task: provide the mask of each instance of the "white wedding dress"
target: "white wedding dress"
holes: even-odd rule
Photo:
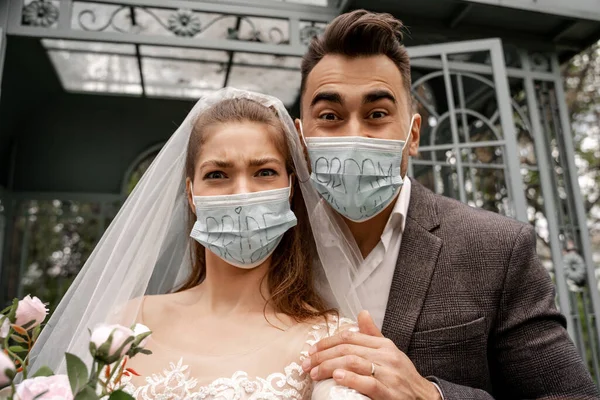
[[[308,374],[303,371],[301,366],[303,361],[308,355],[309,348],[323,338],[336,333],[342,326],[344,330],[355,325],[352,321],[344,318],[330,317],[328,321],[314,324],[300,323],[295,325],[273,338],[267,338],[265,344],[249,351],[215,355],[205,354],[182,354],[177,358],[178,351],[166,344],[155,341],[151,337],[146,346],[153,354],[149,356],[139,355],[134,360],[138,362],[134,368],[141,376],[137,377],[124,377],[121,383],[126,385],[124,390],[139,400],[240,400],[273,399],[358,400],[368,398],[351,389],[339,386],[331,379],[314,383]]]

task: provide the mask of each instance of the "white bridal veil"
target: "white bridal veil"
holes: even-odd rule
[[[199,114],[214,104],[225,99],[246,98],[275,109],[284,127],[308,212],[321,267],[317,269],[321,292],[343,316],[354,317],[361,309],[356,291],[351,287],[361,258],[355,243],[336,214],[321,199],[310,183],[306,160],[292,120],[280,100],[270,96],[230,88],[226,88],[201,98],[158,155],[105,233],[41,334],[31,354],[33,371],[45,364],[57,372],[65,372],[64,353],[69,352],[85,358],[88,354],[89,329],[98,323],[106,322],[126,304],[127,318],[133,323],[143,296],[170,292],[186,279],[191,270],[190,247],[191,240],[188,231],[184,168],[188,142],[193,124]]]

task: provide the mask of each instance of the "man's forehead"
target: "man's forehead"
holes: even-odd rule
[[[391,59],[383,55],[364,57],[349,57],[337,55],[326,55],[313,69],[308,75],[302,97],[302,104],[308,107],[315,97],[324,92],[331,93],[337,93],[344,97],[362,97],[373,91],[389,91],[396,98],[400,100],[403,96],[403,81],[400,71]]]

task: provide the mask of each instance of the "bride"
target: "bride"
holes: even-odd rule
[[[352,248],[340,236],[329,210],[319,204],[318,195],[310,185],[304,156],[291,119],[279,99],[231,88],[203,97],[164,147],[112,223],[39,338],[31,354],[33,369],[44,364],[63,372],[65,350],[85,358],[89,327],[101,322],[144,323],[153,333],[146,346],[153,354],[136,356],[127,364],[141,375],[128,381],[126,390],[138,399],[366,399],[353,390],[337,386],[332,380],[313,383],[300,366],[313,343],[342,329],[357,329],[350,319],[338,318],[338,311],[329,308],[316,290],[312,260],[320,258],[321,283],[329,278],[330,291],[343,315],[354,315],[359,308],[356,297],[343,291],[344,276],[339,265],[352,265]]]

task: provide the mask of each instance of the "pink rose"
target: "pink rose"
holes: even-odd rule
[[[41,324],[47,316],[48,311],[45,304],[44,305],[39,298],[28,295],[26,297],[19,301],[16,313],[16,319],[15,324],[19,326],[23,326],[32,321],[35,321],[33,325],[29,326],[27,329],[33,328]]]
[[[37,377],[25,380],[17,386],[15,400],[72,400],[73,398],[68,378],[66,375],[54,375],[56,376],[41,377]]]
[[[6,374],[6,370],[15,371],[15,366],[11,359],[3,352],[0,352],[0,387],[2,387],[9,384],[12,379]]]
[[[151,331],[147,326],[138,323],[134,326],[133,331],[136,337],[136,342],[140,336],[140,335],[144,335],[148,333],[151,333]],[[137,345],[138,347],[143,348],[144,348],[147,343],[148,339],[150,335],[148,335],[143,337]]]
[[[99,324],[93,329],[91,336],[90,341],[95,347],[96,351],[93,355],[95,358],[106,363],[113,363],[125,355],[130,349],[133,342],[132,340],[128,341],[129,338],[133,338],[137,335],[130,329],[120,325],[115,325]],[[108,351],[100,351],[100,347],[105,343],[106,343],[112,334],[112,340]]]

